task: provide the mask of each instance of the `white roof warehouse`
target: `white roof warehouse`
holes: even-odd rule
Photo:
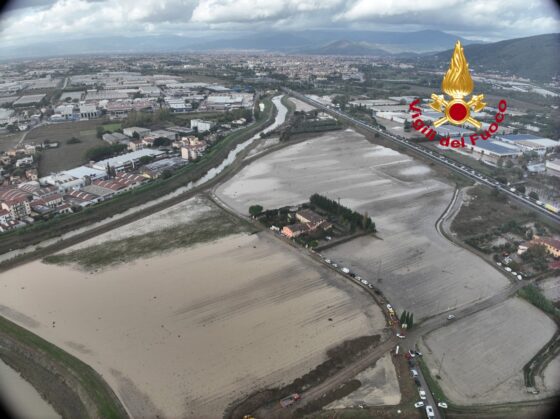
[[[128,153],[118,156],[99,161],[92,165],[93,168],[101,170],[105,170],[109,166],[114,168],[118,172],[133,167],[138,164],[141,157],[147,156],[156,157],[166,153],[158,150],[148,149],[142,149]]]

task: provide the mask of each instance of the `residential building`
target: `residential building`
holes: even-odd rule
[[[531,239],[530,245],[543,245],[550,254],[555,257],[560,257],[560,240],[549,238],[543,238],[535,236],[532,241]]]
[[[196,149],[189,147],[182,147],[181,150],[181,157],[186,160],[192,161],[197,159],[199,155],[199,153]]]
[[[309,231],[309,228],[307,224],[299,223],[291,225],[285,226],[284,226],[281,233],[285,236],[289,238],[295,238]]]
[[[7,225],[9,221],[11,221],[12,220],[10,211],[4,209],[0,209],[0,224],[2,224]]]
[[[324,221],[326,219],[313,211],[309,209],[304,209],[299,211],[297,211],[295,216],[297,220],[301,222],[301,223],[308,224],[317,225]]]
[[[0,208],[9,212],[12,219],[23,219],[29,216],[31,212],[30,204],[29,204],[31,195],[21,190],[10,187],[4,187],[0,186]]]
[[[191,128],[197,128],[198,132],[205,132],[210,130],[215,126],[215,122],[211,121],[207,121],[199,119],[191,119],[190,124]]]

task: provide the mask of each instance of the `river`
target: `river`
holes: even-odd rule
[[[228,166],[234,162],[238,154],[250,145],[255,141],[260,138],[261,133],[267,133],[275,129],[284,122],[287,114],[287,109],[281,102],[282,95],[278,95],[271,100],[278,111],[273,123],[259,132],[249,139],[239,145],[229,153],[225,160],[218,166],[210,170],[201,178],[194,182],[190,182],[185,186],[177,189],[173,192],[139,206],[132,208],[120,213],[88,226],[77,229],[62,235],[22,249],[17,249],[0,255],[0,262],[8,260],[20,255],[32,252],[41,247],[43,248],[59,241],[87,231],[136,212],[140,210],[190,190],[195,187],[199,186],[215,177]]]
[[[14,370],[2,361],[0,361],[0,396],[2,401],[5,406],[15,418],[28,419],[42,419],[61,418],[49,403],[44,400],[35,389]]]

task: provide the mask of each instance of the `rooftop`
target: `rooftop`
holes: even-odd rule
[[[492,152],[496,154],[504,155],[521,154],[521,152],[518,148],[508,147],[495,141],[478,141],[473,148]]]

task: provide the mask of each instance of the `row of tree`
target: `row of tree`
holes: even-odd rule
[[[338,216],[349,224],[351,229],[354,229],[359,226],[365,230],[376,231],[376,227],[374,223],[367,213],[361,214],[346,207],[333,200],[318,194],[313,194],[310,198],[310,203],[315,206],[320,208],[330,213]]]
[[[99,161],[113,156],[122,152],[127,149],[127,144],[112,144],[114,145],[101,146],[95,147],[87,150],[85,155],[88,160]]]
[[[399,321],[400,319],[400,322],[401,326],[405,324],[407,325],[407,329],[411,329],[412,328],[414,319],[413,318],[413,313],[409,312],[405,310],[401,315]]]

